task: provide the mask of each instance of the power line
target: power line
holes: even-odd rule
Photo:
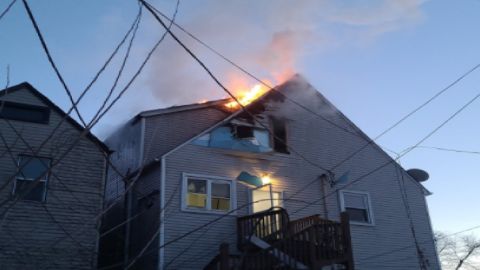
[[[411,152],[414,148],[420,145],[434,134],[454,118],[471,104],[480,97],[480,93],[476,95],[449,117],[433,130],[426,135],[412,147],[400,154],[396,159],[392,159],[380,166],[371,171],[366,173],[354,180],[350,182],[342,187],[343,188],[350,186],[360,181],[366,177],[383,168],[392,163]],[[326,195],[321,198],[314,201],[317,202],[335,193],[339,189],[337,189],[330,193]],[[295,213],[305,209],[308,205],[294,212]]]
[[[163,248],[180,240],[210,225],[215,223],[224,218],[241,209],[250,205],[257,202],[253,202],[247,203],[220,216],[215,218],[210,221],[203,224],[179,236],[174,238],[160,246],[159,245],[157,249]],[[429,138],[454,118],[461,112],[477,99],[480,97],[479,93],[470,100],[453,114],[444,121],[438,126],[419,141],[416,145],[419,145]],[[364,179],[368,176],[392,163],[396,160],[392,159],[387,162],[369,172],[366,173],[350,182],[342,187],[343,188],[347,187],[356,183]],[[307,205],[293,212],[294,214],[312,205],[317,203],[327,197],[334,195],[339,190],[335,188],[335,190],[325,195],[318,199],[308,203]],[[402,154],[399,158],[406,155],[414,149],[412,148]],[[138,254],[137,258],[143,255]]]
[[[290,150],[299,156],[307,162],[312,165],[326,172],[330,172],[331,171],[308,159],[299,152],[292,147],[286,143],[284,139],[280,138],[268,127],[260,121],[250,112],[246,108],[231,91],[226,88],[220,81],[204,63],[173,33],[155,12],[151,5],[143,0],[137,0],[144,5],[147,9],[155,18],[167,31],[174,40],[195,60],[205,71],[214,82],[236,102],[240,106],[241,110],[254,120],[258,124],[268,131],[270,135],[274,137],[274,138],[287,146],[288,150]]]
[[[201,61],[170,31],[168,31],[173,38],[203,67],[212,79],[238,103],[241,105],[238,101],[219,81]],[[161,248],[167,245],[177,241],[204,227],[209,225],[230,214],[230,210],[229,212],[222,216],[200,226],[195,229],[188,232],[164,244],[157,248]],[[479,97],[480,94],[470,101],[463,107],[454,114],[434,130],[422,139],[418,144],[422,143],[452,119],[475,100]],[[143,0],[139,0],[165,28],[167,27],[165,25],[152,9],[148,3]],[[351,182],[349,185],[359,181],[367,176],[372,173],[378,170],[395,161],[396,160],[392,160],[385,164],[379,167],[370,173],[362,176],[361,178]],[[249,113],[244,107],[245,106],[241,106],[244,112]],[[134,260],[134,261],[142,255],[141,252]],[[405,155],[412,150],[403,153]],[[128,268],[133,264],[130,264],[126,267]],[[144,250],[150,245],[147,244]],[[299,209],[301,210],[305,208]]]
[[[347,160],[351,158],[366,147],[371,144],[403,122],[417,112],[437,98],[462,80],[480,67],[480,63],[468,70],[459,77],[431,97],[423,103],[407,114],[374,138],[373,140],[351,131],[341,126],[319,114],[300,103],[290,98],[283,93],[262,80],[224,55],[220,52],[197,37],[177,23],[174,23],[175,26],[193,39],[218,56],[250,77],[268,88],[268,89],[280,94],[288,100],[307,111],[313,114],[341,130],[359,137],[367,141],[367,144],[363,146],[358,150],[353,153],[344,160],[331,169],[332,170],[344,163]],[[157,13],[167,20],[171,20],[169,17],[151,5],[150,5]]]
[[[135,19],[130,28],[112,53],[107,60],[95,75],[94,77],[84,90],[77,100],[72,106],[66,113],[64,117],[58,123],[55,127],[49,134],[45,140],[41,143],[34,155],[37,155],[43,148],[46,144],[54,135],[62,125],[69,116],[69,115],[77,105],[84,96],[91,88],[103,72],[119,50],[130,34],[134,28],[137,22],[140,18],[141,13],[139,7],[139,11]],[[14,176],[8,181],[1,187],[0,186],[0,191],[4,189],[12,180]],[[20,134],[16,133],[18,138],[22,138],[23,141],[25,141]],[[81,138],[89,132],[88,132],[83,135],[80,135],[79,139]],[[14,126],[7,122],[11,128]],[[3,106],[4,102],[2,101],[0,105]]]
[[[375,139],[371,140],[366,144],[361,147],[335,166],[334,169],[347,161],[367,147],[369,145],[380,138],[400,124],[414,114],[423,108],[444,93],[480,67],[480,64],[477,64],[452,82],[444,88],[439,91],[419,106],[414,109],[385,130],[374,138]]]
[[[166,36],[167,32],[164,33],[149,52],[137,71],[132,77],[125,87],[123,88],[117,96],[104,111],[100,115],[100,110],[98,110],[96,115],[92,119],[90,125],[95,125],[112,107],[120,98],[123,93],[127,90],[143,69],[153,53],[164,39]],[[129,185],[123,193],[123,194],[118,197],[123,196],[133,187],[135,183],[139,178],[146,163],[144,163],[138,170],[137,174],[135,178]],[[95,217],[95,221],[96,220],[109,210],[113,205],[113,204],[108,207],[100,212],[100,214]],[[173,17],[175,18],[177,14],[179,6],[179,0],[177,0],[175,11]],[[109,161],[109,163],[116,172],[119,173],[118,169]],[[57,240],[54,244],[58,243]]]
[[[463,150],[459,149],[445,148],[441,147],[425,146],[417,146],[416,148],[430,149],[442,151],[453,152],[460,153],[471,154],[480,155],[480,151]]]
[[[412,247],[414,245],[407,245],[409,246],[405,246],[395,249],[394,249],[380,253],[358,260],[361,261],[367,261],[371,259],[379,258],[380,257],[398,252]],[[452,236],[475,230],[480,228],[480,224],[472,227],[446,235],[440,238],[436,239],[436,241]],[[431,241],[432,240],[428,240],[421,242],[422,243],[426,243]]]
[[[27,0],[22,0],[26,10],[28,14],[28,16],[34,27],[35,31],[37,35],[40,40],[42,47],[47,57],[49,62],[54,70],[58,78],[66,92],[73,106],[75,102],[71,92],[60,72],[57,67],[51,55],[46,43],[37,23],[27,2]],[[83,125],[84,126],[86,126],[86,122],[83,119],[77,107],[75,106],[74,107],[74,109],[79,118]]]
[[[14,0],[10,2],[10,3],[0,15],[0,22],[4,16],[8,13],[11,8],[16,2],[18,0]]]

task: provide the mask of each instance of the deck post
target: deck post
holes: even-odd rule
[[[347,212],[342,212],[340,217],[341,219],[341,225],[343,229],[343,233],[345,238],[344,240],[344,244],[346,247],[346,259],[347,269],[350,270],[354,270],[354,263],[352,245],[350,229],[350,220],[349,216]]]
[[[220,270],[228,270],[229,268],[229,245],[226,243],[222,243],[220,246],[219,250],[220,258]]]

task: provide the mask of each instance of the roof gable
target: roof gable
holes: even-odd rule
[[[0,97],[10,94],[14,93],[20,90],[27,90],[34,96],[57,113],[69,123],[82,133],[86,129],[75,120],[66,113],[59,107],[39,91],[27,82],[24,82],[4,89],[0,91]],[[99,139],[89,131],[85,136],[87,138],[100,147],[104,152],[109,153],[110,151],[108,147]]]

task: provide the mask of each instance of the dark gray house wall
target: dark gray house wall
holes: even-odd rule
[[[104,186],[105,161],[106,147],[90,134],[75,142],[82,132],[78,125],[71,118],[65,122],[40,150],[41,143],[48,138],[54,128],[64,117],[63,113],[29,84],[24,83],[0,92],[0,100],[47,107],[51,112],[47,123],[34,123],[22,121],[10,120],[10,125],[0,117],[0,132],[3,141],[0,145],[0,187],[1,213],[8,213],[1,219],[0,234],[0,261],[1,269],[90,269],[96,265],[97,244],[96,215],[101,211]],[[20,155],[32,155],[30,148],[38,152],[37,156],[51,159],[52,164],[56,164],[48,176],[45,202],[18,200],[14,205],[13,187],[17,173],[17,160]],[[75,143],[72,150],[62,158],[63,153]],[[21,140],[15,130],[25,139]]]

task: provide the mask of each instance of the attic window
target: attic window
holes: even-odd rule
[[[238,126],[234,126],[235,136],[236,138],[243,139],[247,139],[254,138],[254,128],[249,126],[244,126],[236,125]]]
[[[36,123],[47,124],[49,123],[50,110],[48,107],[38,106],[27,104],[12,102],[4,101],[0,101],[0,118],[5,118],[5,119],[21,121]]]
[[[287,142],[287,134],[286,125],[285,121],[277,118],[271,118],[271,120],[273,131],[272,138],[273,143],[273,147],[276,152],[289,154]]]

